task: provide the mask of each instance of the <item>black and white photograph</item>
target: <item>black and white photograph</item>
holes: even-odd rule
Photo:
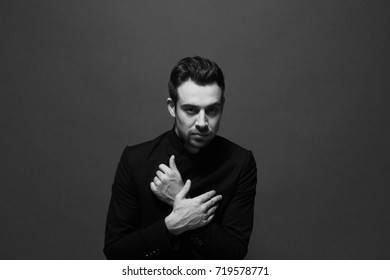
[[[385,1],[344,0],[316,1],[279,0],[251,1],[216,0],[205,1],[41,0],[36,1],[2,0],[0,4],[0,222],[0,260],[127,260],[180,260],[307,260],[390,260],[390,254],[390,97],[390,4]]]

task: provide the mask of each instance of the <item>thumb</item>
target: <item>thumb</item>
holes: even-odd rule
[[[175,171],[178,171],[177,167],[175,163],[175,157],[176,156],[172,155],[169,160],[169,167]]]
[[[191,181],[188,179],[183,187],[180,191],[180,192],[177,193],[176,198],[183,199],[184,199],[190,189],[191,185]]]

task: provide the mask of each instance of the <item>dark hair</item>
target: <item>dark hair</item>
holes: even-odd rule
[[[216,63],[208,59],[197,56],[193,57],[187,57],[180,60],[176,65],[171,72],[169,83],[168,85],[170,97],[176,105],[178,98],[177,88],[182,84],[190,79],[197,84],[203,86],[216,83],[221,89],[223,99],[225,87],[224,76],[222,71]]]

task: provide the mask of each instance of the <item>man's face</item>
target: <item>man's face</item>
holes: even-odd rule
[[[167,100],[169,112],[175,119],[175,131],[184,141],[186,149],[192,153],[196,153],[202,148],[209,144],[216,134],[219,128],[223,108],[223,104],[221,88],[215,83],[213,84],[202,86],[198,85],[191,80],[188,80],[177,88],[178,98],[176,106],[170,98]]]

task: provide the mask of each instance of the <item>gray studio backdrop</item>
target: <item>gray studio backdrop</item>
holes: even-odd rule
[[[389,231],[389,102],[389,6],[386,1],[312,1],[306,0],[220,1],[57,1],[1,1],[0,10],[0,105],[1,109],[0,166],[0,259],[102,259],[105,220],[115,169],[124,147],[154,138],[173,126],[165,105],[169,72],[177,60],[185,56],[202,55],[218,62],[226,74],[226,104],[220,134],[252,150],[257,160],[259,185],[256,200],[255,223],[247,259],[371,259],[390,258]]]

